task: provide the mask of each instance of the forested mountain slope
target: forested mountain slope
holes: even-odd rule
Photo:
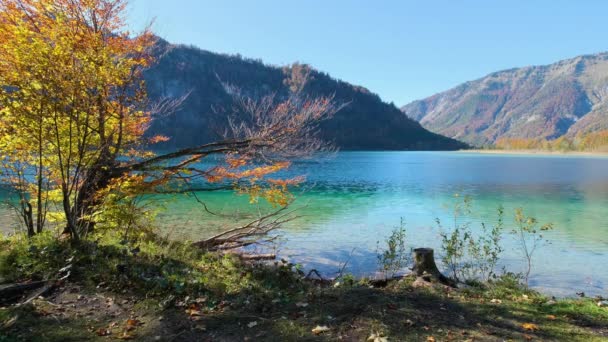
[[[164,134],[172,139],[162,145],[177,147],[207,142],[218,138],[218,133],[225,129],[229,112],[232,107],[232,99],[226,92],[222,83],[234,85],[253,97],[274,93],[283,97],[289,92],[289,82],[284,82],[307,66],[299,64],[281,68],[264,64],[260,61],[235,56],[213,53],[189,46],[173,45],[161,40],[157,45],[158,62],[145,73],[149,95],[153,101],[168,97],[177,98],[189,92],[190,94],[176,113],[158,118],[152,124],[148,134]],[[334,79],[322,72],[311,70],[309,81],[304,91],[309,95],[335,95],[335,101],[348,104],[332,118],[322,123],[320,130],[321,136],[343,150],[448,150],[462,148],[464,144],[428,131],[417,122],[403,115],[399,109],[382,101],[379,97],[364,88]]]

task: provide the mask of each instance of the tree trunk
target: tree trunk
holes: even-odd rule
[[[6,284],[0,285],[0,303],[4,304],[9,303],[23,296],[28,292],[42,287],[48,282],[44,281],[35,281],[27,283],[22,283]]]
[[[428,282],[431,281],[439,282],[443,284],[448,286],[455,287],[456,283],[451,279],[443,275],[439,270],[436,265],[434,257],[434,250],[431,248],[418,248],[414,250],[414,265],[413,270],[418,278]]]
[[[27,229],[28,235],[28,237],[33,237],[36,233],[34,229],[32,210],[32,205],[28,202],[22,201],[22,216]]]
[[[74,204],[74,208],[78,210],[80,214],[77,219],[76,223],[84,235],[94,232],[95,222],[90,218],[97,206],[101,204],[102,200],[96,197],[97,192],[109,185],[113,178],[120,176],[120,174],[116,174],[111,171],[116,167],[113,163],[104,159],[87,171],[87,174],[80,190]]]

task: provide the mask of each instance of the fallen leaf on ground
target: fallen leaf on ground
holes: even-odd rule
[[[324,326],[317,325],[316,327],[312,329],[312,333],[315,333],[313,334],[318,335],[322,333],[327,332],[331,329],[328,328],[330,327]]]
[[[437,340],[432,336],[428,336],[426,340],[428,342],[434,342]]]
[[[494,304],[502,304],[502,300],[498,299],[492,299],[490,302]]]
[[[97,335],[100,336],[107,336],[111,335],[111,331],[109,329],[105,328],[99,328],[96,332]]]
[[[126,323],[126,327],[125,330],[130,331],[135,329],[140,325],[142,325],[142,322],[136,319],[128,319]]]
[[[127,321],[127,325],[132,326],[137,326],[142,325],[142,322],[136,319],[128,319]]]
[[[118,338],[118,339],[127,340],[132,340],[136,338],[136,335],[128,333],[129,332],[123,332]]]
[[[373,333],[367,338],[367,342],[388,342],[388,340],[387,338],[380,335],[380,334]]]
[[[556,320],[556,316],[554,315],[547,315],[547,319],[552,320]]]
[[[191,304],[185,311],[188,315],[192,317],[195,316],[201,316],[202,314],[202,313],[199,306],[195,304]]]
[[[524,330],[529,331],[537,331],[541,329],[535,324],[531,323],[530,323],[524,323],[521,325]]]

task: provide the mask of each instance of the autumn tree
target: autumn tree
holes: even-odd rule
[[[23,190],[36,196],[21,195],[23,217],[31,216],[31,201],[36,203],[37,233],[42,230],[44,223],[44,203],[54,196],[60,200],[68,233],[76,240],[88,230],[89,224],[86,219],[94,206],[91,194],[107,185],[108,173],[121,157],[142,143],[140,139],[150,120],[149,112],[145,111],[145,91],[140,80],[142,70],[150,61],[147,51],[154,41],[149,31],[135,37],[120,31],[124,24],[120,16],[125,6],[123,1],[97,0],[93,1],[51,0],[3,0],[0,21],[0,72],[2,117],[0,123],[3,156],[8,169],[15,168],[12,164],[17,160],[22,164],[15,174],[35,173],[36,182],[31,183],[27,175],[15,180]]]
[[[110,198],[124,199],[177,186],[178,181],[187,191],[204,186],[212,190],[214,185],[231,186],[249,194],[254,200],[263,196],[283,208],[289,201],[287,187],[300,179],[282,179],[270,176],[290,166],[290,159],[308,155],[326,147],[315,136],[317,124],[340,108],[329,98],[307,98],[301,94],[306,82],[300,80],[290,95],[281,97],[272,94],[258,99],[246,98],[236,88],[226,85],[226,92],[233,96],[235,108],[227,117],[228,125],[223,140],[157,155],[146,150],[151,144],[168,139],[160,135],[144,140],[144,133],[156,114],[170,112],[179,104],[179,99],[152,104],[147,98],[141,72],[153,62],[154,37],[148,29],[135,36],[126,31],[123,16],[126,3],[122,0],[0,0],[0,151],[3,156],[4,177],[18,194],[20,216],[30,235],[43,231],[50,207],[58,206],[62,214],[60,220],[73,240],[79,240],[94,228],[97,215]],[[202,167],[200,161],[206,158],[213,160],[212,166]],[[252,226],[238,232],[252,231]]]
[[[525,150],[538,149],[552,151],[600,151],[605,150],[608,146],[608,131],[603,130],[594,132],[578,133],[574,138],[564,135],[552,140],[548,140],[537,138],[501,138],[497,140],[495,146],[500,149]]]

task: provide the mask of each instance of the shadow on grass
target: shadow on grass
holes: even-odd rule
[[[302,308],[292,305],[275,306],[273,311],[265,313],[246,310],[235,310],[205,319],[209,334],[216,340],[231,341],[247,335],[253,340],[283,341],[328,340],[338,339],[360,341],[374,333],[386,336],[391,340],[404,341],[425,341],[430,335],[439,340],[524,340],[532,338],[540,340],[558,340],[569,341],[584,340],[607,329],[606,321],[593,321],[590,326],[578,324],[566,318],[551,319],[540,310],[522,308],[517,305],[490,305],[477,302],[465,303],[423,290],[393,289],[376,289],[364,287],[356,287],[348,289],[323,291],[308,302],[309,306]],[[317,337],[310,331],[317,325],[330,327],[330,331]],[[533,323],[540,330],[528,331],[524,330],[522,323]],[[253,320],[258,323],[253,330],[245,325]],[[593,327],[596,331],[590,331],[582,327]]]
[[[219,256],[200,252],[182,253],[179,246],[156,250],[144,246],[140,249],[113,244],[107,245],[88,243],[80,247],[73,263],[73,274],[70,280],[45,300],[50,305],[43,307],[39,305],[0,309],[0,341],[59,341],[108,340],[97,335],[96,330],[135,317],[145,323],[132,331],[137,340],[150,341],[249,341],[366,340],[373,332],[397,341],[425,341],[432,335],[437,341],[474,339],[480,341],[524,340],[529,339],[570,341],[595,339],[600,340],[608,336],[608,314],[596,310],[590,302],[560,302],[548,305],[530,300],[504,299],[497,305],[481,294],[470,296],[464,293],[429,289],[414,289],[407,282],[395,283],[385,288],[372,288],[364,284],[336,287],[315,283],[302,279],[290,264],[255,265],[242,263],[234,256]],[[311,333],[316,326],[327,326],[329,330],[318,335]],[[111,331],[111,338],[119,337],[122,331],[119,325]],[[39,262],[37,255],[29,253],[27,257],[28,262]],[[55,267],[63,266],[61,260],[47,262]],[[107,299],[100,305],[94,300],[98,296]],[[20,259],[11,256],[12,263]],[[526,331],[524,323],[531,323]]]
[[[4,322],[0,326],[0,342],[25,341],[85,341],[91,339],[92,334],[84,328],[87,326],[83,319],[69,318],[59,318],[56,316],[46,316],[31,305],[26,305],[18,308],[0,309],[0,322]]]

